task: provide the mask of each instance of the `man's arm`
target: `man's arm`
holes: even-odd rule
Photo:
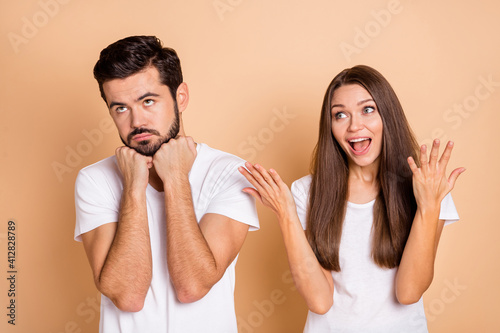
[[[171,280],[176,291],[177,297],[181,302],[186,303],[197,301],[207,294],[214,284],[220,280],[227,268],[235,258],[242,247],[248,231],[248,225],[240,223],[222,215],[209,213],[203,216],[198,226],[194,212],[189,183],[186,179],[187,186],[178,185],[175,191],[165,189],[165,203],[167,212],[167,260]]]
[[[196,156],[196,150],[194,142],[191,137],[179,137],[164,144],[154,156],[153,161],[156,170],[163,183],[165,195],[167,246],[167,260],[170,277],[179,301],[187,303],[197,301],[207,294],[214,284],[221,278],[240,250],[248,232],[248,225],[236,221],[222,215],[210,213],[203,216],[199,224],[196,219],[188,175]]]
[[[152,272],[152,262],[145,192],[148,181],[148,168],[151,164],[151,158],[145,157],[126,147],[117,148],[116,153],[118,164],[122,173],[124,184],[120,207],[118,223],[108,223],[82,235],[83,243],[93,272],[95,284],[99,291],[111,299],[120,310],[134,312],[141,310],[151,282]]]

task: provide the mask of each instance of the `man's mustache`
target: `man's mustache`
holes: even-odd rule
[[[160,136],[160,133],[157,131],[153,129],[143,128],[136,128],[132,132],[131,131],[127,137],[127,141],[129,142],[132,140],[133,136],[144,133],[149,133],[155,135]]]

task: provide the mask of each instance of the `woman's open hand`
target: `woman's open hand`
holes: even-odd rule
[[[464,167],[454,169],[448,178],[446,178],[446,168],[451,156],[454,143],[449,141],[440,159],[438,160],[439,149],[440,143],[438,139],[435,139],[428,160],[427,153],[427,145],[422,145],[420,151],[420,167],[418,167],[412,157],[408,157],[408,162],[413,174],[413,188],[416,201],[419,209],[436,209],[439,211],[441,202],[446,195],[452,190],[459,175],[465,171]]]
[[[240,166],[238,169],[255,188],[246,187],[243,191],[251,195],[264,205],[272,209],[277,215],[280,221],[281,219],[290,214],[296,213],[295,203],[288,187],[281,179],[277,172],[273,168],[268,171],[258,164],[252,164],[246,161],[245,165],[246,169]]]

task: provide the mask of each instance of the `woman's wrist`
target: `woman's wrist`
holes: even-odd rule
[[[435,220],[439,219],[440,208],[440,204],[438,205],[418,205],[416,215],[420,215],[421,218],[425,220]]]

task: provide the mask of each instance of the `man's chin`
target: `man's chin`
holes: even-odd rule
[[[144,156],[147,156],[152,157],[158,151],[161,146],[161,143],[160,145],[148,143],[149,144],[142,144],[134,147],[129,145],[127,145],[128,147],[133,149],[138,153]]]
[[[144,156],[153,157],[157,150],[155,151],[145,151],[135,148],[133,149],[137,151],[136,152]]]

